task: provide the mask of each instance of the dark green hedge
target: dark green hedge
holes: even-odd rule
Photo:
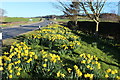
[[[100,22],[99,27],[99,29],[98,34],[104,36],[112,36],[116,39],[120,39],[120,23],[106,22]],[[78,21],[77,25],[78,23],[78,29],[83,31],[84,32],[91,33],[89,34],[94,34],[95,32],[96,27],[96,23],[95,22],[85,21]],[[70,21],[68,23],[68,27],[71,28],[72,26],[73,24],[74,26],[74,22]]]

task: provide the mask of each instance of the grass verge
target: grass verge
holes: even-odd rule
[[[118,56],[120,56],[119,51],[119,47],[115,48],[117,47],[110,45],[110,43],[113,44],[113,42],[110,42],[108,39],[107,42],[103,39],[96,38],[90,35],[88,35],[80,31],[74,31],[67,28],[63,26],[57,25],[53,25],[46,27],[42,27],[41,30],[38,30],[19,36],[13,39],[19,40],[21,42],[26,42],[24,43],[20,43],[20,44],[16,43],[14,47],[16,48],[14,49],[12,45],[12,51],[9,52],[10,54],[15,52],[18,51],[18,56],[20,54],[24,55],[28,54],[28,50],[25,49],[29,49],[30,46],[32,50],[39,58],[36,60],[31,56],[33,60],[29,60],[26,62],[30,61],[32,62],[27,64],[27,65],[22,65],[25,64],[27,63],[22,59],[18,57],[15,57],[11,60],[16,60],[16,59],[20,62],[19,60],[21,60],[22,67],[25,67],[25,70],[28,75],[30,74],[31,77],[40,75],[38,76],[45,78],[52,78],[63,79],[61,78],[69,79],[69,78],[73,79],[77,78],[78,79],[86,79],[90,78],[94,79],[107,78],[114,79],[120,75],[120,64]],[[24,45],[23,50],[22,48],[23,53],[21,53],[21,51],[19,53],[19,47],[21,49],[21,45]],[[15,66],[19,66],[19,64],[16,64],[15,62]],[[20,57],[24,57],[26,56],[22,56]],[[30,53],[34,54],[31,52],[30,52]],[[27,56],[30,57],[30,56],[31,55]],[[25,53],[27,54],[22,54]],[[93,76],[94,74],[94,78]]]

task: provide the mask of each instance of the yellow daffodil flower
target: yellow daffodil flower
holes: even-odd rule
[[[109,77],[107,73],[105,76],[105,78],[108,78]]]
[[[43,67],[47,67],[47,64],[43,64]]]
[[[12,75],[9,75],[9,78],[12,78]]]
[[[17,72],[17,76],[21,75],[20,74],[20,72]]]

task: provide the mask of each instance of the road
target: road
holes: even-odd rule
[[[47,25],[53,21],[44,20],[43,22],[31,24],[29,25],[23,25],[19,27],[10,28],[6,28],[2,29],[3,36],[2,37],[3,40],[9,38],[11,38],[23,33],[27,33],[26,32],[35,30],[39,28],[39,26],[42,27]]]

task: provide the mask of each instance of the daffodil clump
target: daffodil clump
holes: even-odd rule
[[[33,62],[36,58],[37,60],[37,54],[36,56],[35,52],[31,52],[30,50],[31,48],[27,46],[24,42],[19,42],[21,43],[13,43],[13,45],[11,47],[9,52],[4,52],[1,57],[2,59],[1,65],[3,66],[1,70],[3,70],[3,75],[7,75],[2,77],[11,78],[15,78],[20,76],[21,75],[21,71],[26,71],[26,72],[30,70],[30,66],[33,66],[34,62]]]
[[[110,79],[112,78],[115,79],[119,80],[120,78],[120,76],[118,76],[119,71],[115,69],[113,70],[109,68],[109,70],[108,68],[105,72],[105,78]]]
[[[101,69],[101,65],[98,60],[98,58],[94,55],[93,57],[92,55],[83,53],[84,54],[80,54],[80,61],[81,59],[80,63],[86,66],[87,69],[92,70],[96,68],[99,69]],[[95,66],[96,66],[96,67],[95,68]]]
[[[44,76],[49,76],[54,77],[54,73],[58,70],[61,69],[62,66],[61,65],[62,61],[59,55],[54,54],[50,53],[47,51],[41,50],[39,54],[41,55],[40,60],[40,61],[41,62],[37,63],[36,67],[37,65],[35,73],[38,72],[37,74],[41,73],[43,77]]]
[[[36,30],[36,34],[31,34],[31,36],[29,36],[26,40],[26,42],[31,44],[31,45],[35,44],[36,45],[42,45],[46,47],[49,47],[50,49],[54,49],[58,51],[62,50],[66,51],[64,50],[71,50],[75,49],[80,46],[81,46],[80,42],[80,38],[81,37],[77,36],[71,32],[71,30],[63,26],[59,25],[51,25],[53,26],[49,26],[41,28],[41,30],[37,31]]]
[[[93,79],[94,77],[98,77],[99,78],[100,77],[98,72],[97,71],[101,69],[101,65],[99,61],[98,62],[98,58],[94,55],[86,54],[87,53],[84,53],[80,54],[77,60],[79,62],[78,65],[84,74],[84,78]]]
[[[5,70],[3,68],[2,57],[1,55],[0,58],[0,71],[1,71]]]

